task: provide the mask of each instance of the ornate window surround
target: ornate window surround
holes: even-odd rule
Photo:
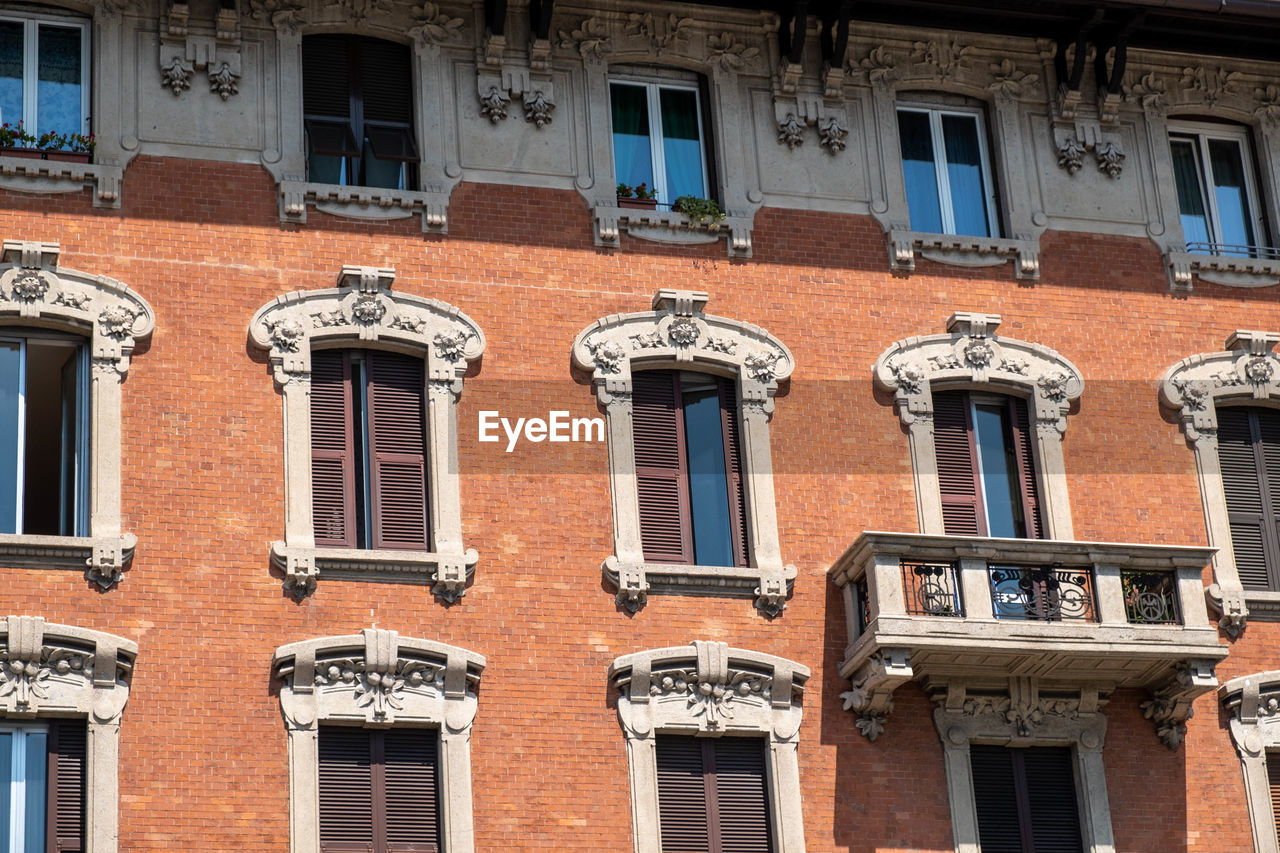
[[[1244,590],[1235,563],[1217,443],[1217,405],[1250,405],[1280,407],[1280,356],[1272,350],[1280,340],[1280,333],[1237,330],[1227,338],[1224,351],[1193,355],[1178,362],[1166,371],[1160,383],[1160,403],[1177,413],[1187,442],[1193,448],[1209,544],[1218,550],[1212,560],[1214,580],[1207,593],[1221,614],[1219,625],[1234,637],[1243,629],[1249,616],[1270,621],[1280,619],[1280,592]]]
[[[1007,691],[974,690],[958,680],[930,686],[935,701],[934,722],[942,742],[954,840],[956,853],[980,853],[976,803],[973,788],[969,745],[976,743],[1019,747],[1042,746],[1063,746],[1072,747],[1083,843],[1090,853],[1112,853],[1114,844],[1103,760],[1106,719],[1100,710],[1105,701],[1094,688],[1043,695],[1033,677],[1010,677]]]
[[[470,748],[471,730],[477,708],[477,690],[486,659],[474,652],[437,642],[400,636],[394,631],[369,628],[355,635],[324,637],[280,646],[273,656],[273,673],[283,681],[280,691],[281,709],[288,730],[290,771],[290,832],[292,853],[319,853],[318,726],[328,724],[382,728],[397,726],[439,729],[440,735],[441,812],[445,850],[451,853],[474,853]]]
[[[774,850],[778,853],[803,853],[805,847],[797,750],[802,713],[801,699],[809,668],[777,656],[729,647],[723,642],[695,641],[686,646],[656,649],[618,657],[609,668],[609,680],[620,692],[617,702],[619,719],[626,736],[631,793],[634,853],[658,853],[660,845],[656,755],[656,736],[666,733],[712,737],[752,735],[767,737],[768,794],[774,821]]]
[[[77,537],[16,534],[0,534],[0,559],[10,565],[37,568],[64,568],[86,570],[86,577],[107,590],[120,580],[138,542],[135,535],[121,530],[121,441],[122,385],[130,367],[130,357],[138,342],[147,338],[154,328],[154,312],[143,298],[115,279],[58,268],[59,244],[8,240],[3,243],[3,259],[0,263],[0,324],[39,326],[68,332],[89,339],[91,367],[89,441],[89,536]]]
[[[798,570],[782,562],[778,536],[768,427],[779,382],[791,376],[795,359],[783,343],[759,327],[744,322],[702,313],[710,297],[706,293],[663,289],[654,294],[652,311],[607,316],[578,333],[572,348],[573,363],[580,369],[589,372],[607,418],[615,553],[603,562],[604,577],[618,589],[617,602],[633,612],[641,607],[650,591],[726,595],[754,592],[759,609],[772,617],[781,612]],[[750,565],[744,568],[646,563],[641,542],[632,424],[631,372],[639,367],[699,370],[736,379],[739,403]]]
[[[994,335],[1002,320],[999,315],[956,311],[947,319],[947,334],[912,337],[892,344],[876,361],[873,370],[876,387],[894,393],[894,405],[903,424],[908,427],[920,534],[945,535],[933,432],[933,391],[954,388],[974,388],[1011,394],[1029,399],[1035,427],[1035,458],[1041,486],[1047,539],[1064,540],[1074,539],[1061,443],[1071,405],[1083,392],[1083,379],[1077,368],[1060,354],[1042,345]]]
[[[55,716],[87,718],[88,749],[86,783],[86,849],[95,853],[114,853],[118,848],[118,753],[121,718],[131,689],[129,683],[138,647],[130,640],[94,630],[45,622],[41,617],[10,615],[0,625],[0,718],[18,720]]]
[[[256,312],[249,327],[252,344],[268,351],[275,381],[283,393],[285,464],[285,539],[271,544],[271,561],[285,572],[285,587],[301,597],[313,592],[319,576],[433,580],[435,593],[449,603],[461,596],[478,560],[477,551],[463,548],[457,455],[457,405],[467,367],[481,357],[486,343],[482,330],[458,308],[436,300],[391,291],[395,270],[366,266],[343,266],[336,288],[288,293],[270,301]],[[310,402],[310,356],[313,345],[322,348],[376,346],[405,352],[425,359],[427,388],[428,495],[433,552],[328,548],[316,548],[312,518]]]
[[[1229,730],[1241,762],[1255,853],[1280,853],[1266,764],[1268,754],[1280,751],[1280,672],[1274,670],[1233,678],[1218,689],[1219,700],[1229,716]]]

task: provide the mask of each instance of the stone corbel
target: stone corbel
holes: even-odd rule
[[[540,129],[551,123],[556,105],[550,65],[551,45],[549,38],[531,37],[526,54],[514,61],[508,55],[508,40],[505,34],[487,30],[477,51],[477,91],[480,113],[495,126],[511,116],[511,102],[516,101],[521,107],[525,120]]]
[[[195,71],[207,72],[210,90],[225,101],[238,92],[238,86],[241,75],[241,39],[238,15],[235,5],[220,5],[213,19],[207,22],[191,22],[189,4],[181,2],[170,2],[161,26],[159,65],[162,85],[169,89],[175,97],[190,89]]]
[[[1161,741],[1171,750],[1176,750],[1183,741],[1186,733],[1186,721],[1193,716],[1193,701],[1199,696],[1219,687],[1214,671],[1214,660],[1189,660],[1177,665],[1169,681],[1152,691],[1152,698],[1140,704],[1145,718],[1151,720]]]
[[[778,142],[793,151],[804,144],[807,127],[816,128],[820,146],[829,154],[836,155],[843,151],[847,145],[848,121],[844,109],[828,106],[820,96],[811,94],[787,97],[775,93],[774,104]]]
[[[1002,266],[1012,259],[1016,280],[1037,281],[1040,276],[1039,241],[1036,235],[1019,235],[1016,239],[963,236],[914,232],[902,222],[895,227],[891,227],[886,236],[891,269],[897,272],[909,273],[915,270],[916,255],[942,264],[964,267]]]
[[[1055,124],[1054,131],[1055,148],[1058,154],[1058,165],[1074,176],[1083,166],[1086,153],[1092,152],[1099,170],[1115,180],[1120,177],[1126,156],[1118,139],[1104,139],[1099,120],[1079,119],[1068,125],[1064,123]]]
[[[915,677],[911,667],[909,650],[902,648],[882,648],[866,660],[850,677],[851,689],[841,694],[844,709],[851,711],[856,715],[855,725],[860,734],[873,742],[883,731],[887,717],[893,710],[892,694],[900,685]]]

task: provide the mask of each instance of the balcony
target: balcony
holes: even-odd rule
[[[883,729],[897,686],[916,680],[936,701],[954,704],[968,695],[1034,692],[1037,697],[1097,708],[1118,688],[1144,688],[1153,694],[1142,708],[1165,744],[1177,748],[1194,698],[1217,687],[1213,666],[1227,654],[1207,614],[1201,575],[1214,549],[1068,541],[1003,539],[866,532],[837,561],[828,574],[844,595],[849,642],[839,673],[853,685],[844,695],[845,706],[859,716],[858,729],[873,740]]]

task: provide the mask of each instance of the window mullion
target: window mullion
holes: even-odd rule
[[[943,232],[949,234],[955,234],[956,228],[947,164],[941,112],[936,110],[928,110],[934,157],[935,173],[938,187],[939,203]]]
[[[971,395],[966,395],[967,416],[970,428],[969,433],[971,442],[972,462],[973,470],[978,492],[977,510],[984,535],[990,535],[991,526],[987,506],[988,501],[981,447],[977,437],[977,419],[976,404]]]
[[[710,199],[709,183],[710,185],[709,161],[707,149],[707,142],[704,131],[702,96],[701,86],[694,89],[696,126],[697,126],[699,155],[701,159],[703,181],[702,186],[702,196]]]
[[[1208,143],[1208,136],[1198,133],[1195,137],[1200,160],[1200,179],[1204,185],[1205,204],[1207,209],[1212,243],[1221,244],[1223,235],[1216,198],[1216,185],[1213,173]]]
[[[90,43],[91,33],[88,28],[82,25],[80,29],[81,37],[81,100],[80,133],[87,135],[90,131],[88,124],[92,109],[91,100],[92,68],[90,62]]]
[[[23,118],[25,130],[35,135],[38,131],[37,122],[38,32],[38,22],[28,19],[24,23],[23,94]]]
[[[659,86],[652,83],[646,83],[645,87],[650,137],[651,165],[655,189],[660,188],[659,200],[669,204],[673,201],[667,181],[665,166],[665,137],[662,125]]]

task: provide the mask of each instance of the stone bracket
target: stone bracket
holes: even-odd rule
[[[1206,282],[1230,287],[1253,288],[1274,286],[1280,283],[1280,260],[1212,255],[1174,251],[1166,253],[1166,262],[1169,272],[1171,293],[1188,294],[1193,290],[1193,279],[1197,277]]]
[[[909,273],[915,270],[916,255],[943,264],[964,267],[1000,266],[1012,259],[1017,280],[1034,281],[1040,278],[1039,245],[1038,235],[1016,239],[972,237],[968,236],[932,234],[892,229],[886,234],[891,268],[895,272]]]
[[[844,709],[852,711],[856,716],[855,725],[860,733],[873,742],[883,731],[887,716],[893,709],[892,693],[901,685],[915,677],[910,662],[910,651],[905,648],[882,648],[868,658],[850,677],[851,689],[841,694]]]
[[[447,212],[449,193],[434,189],[415,191],[378,188],[321,184],[286,180],[279,183],[279,214],[281,222],[306,223],[308,206],[330,215],[349,219],[382,221],[421,216],[423,233],[447,234]]]
[[[505,35],[488,32],[478,52],[476,68],[477,92],[481,114],[496,126],[510,116],[509,104],[515,99],[522,107],[524,119],[541,129],[551,123],[557,105],[550,67],[551,44],[548,38],[531,37],[525,54],[514,60],[507,56],[508,42]]]
[[[159,67],[161,84],[177,98],[190,88],[194,72],[207,72],[210,91],[225,101],[237,93],[242,71],[241,51],[242,45],[237,7],[219,4],[215,16],[209,21],[191,21],[189,4],[185,2],[169,2],[163,19],[160,32]]]
[[[602,564],[603,577],[617,590],[615,597],[617,605],[635,613],[646,604],[649,594],[713,592],[720,595],[739,597],[753,596],[757,607],[765,616],[776,617],[783,611],[797,575],[797,568],[790,565],[774,569],[746,567],[730,567],[624,562],[611,555]]]
[[[1216,689],[1219,685],[1214,672],[1214,661],[1208,660],[1192,659],[1175,665],[1173,676],[1164,684],[1152,690],[1152,699],[1140,703],[1144,716],[1154,724],[1157,736],[1171,750],[1176,750],[1186,735],[1186,721],[1194,715],[1193,702],[1198,696]]]
[[[1083,167],[1085,153],[1092,153],[1099,171],[1116,180],[1121,176],[1126,155],[1118,139],[1104,137],[1099,120],[1077,119],[1073,123],[1061,122],[1055,123],[1053,133],[1054,144],[1058,157],[1058,165],[1074,176]]]
[[[282,540],[272,543],[270,558],[273,565],[284,572],[283,587],[300,600],[313,593],[321,576],[332,579],[387,579],[431,583],[435,594],[449,604],[455,603],[464,593],[478,562],[478,552],[472,548],[460,554],[441,554],[428,552],[334,548],[310,548],[286,545]]]
[[[617,207],[615,197],[596,199],[592,205],[595,245],[606,248],[618,248],[621,244],[620,236],[623,231],[636,238],[667,244],[697,244],[714,242],[722,237],[727,238],[727,252],[729,258],[748,259],[753,255],[752,232],[754,219],[750,217],[728,216],[719,221],[694,221],[684,214],[668,210],[643,210]]]

